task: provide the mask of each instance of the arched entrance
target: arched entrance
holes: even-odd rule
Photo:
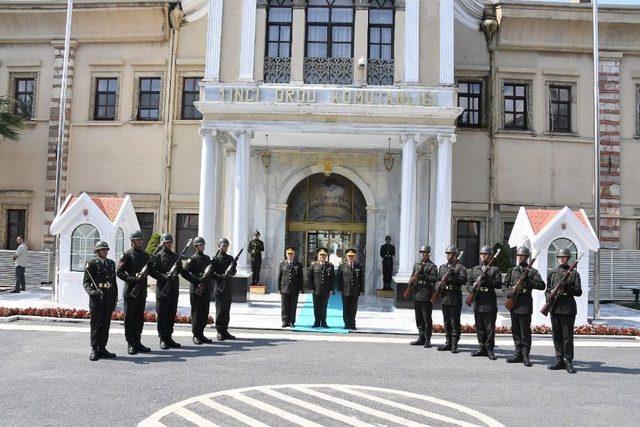
[[[298,259],[306,266],[315,259],[318,248],[325,247],[330,250],[330,261],[337,264],[347,248],[352,247],[358,249],[358,261],[364,265],[366,260],[367,203],[361,191],[351,180],[340,174],[326,175],[322,173],[316,173],[305,178],[294,187],[287,200],[286,232],[286,243],[298,247]]]

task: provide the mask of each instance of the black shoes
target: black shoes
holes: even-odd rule
[[[129,355],[136,355],[138,352],[138,350],[136,346],[130,344],[129,346],[128,344],[128,349],[127,351]]]
[[[567,372],[571,374],[575,374],[576,373],[576,369],[573,367],[572,362],[573,361],[567,360],[565,362],[565,368]]]
[[[481,348],[476,351],[472,353],[471,354],[472,357],[481,357],[488,356],[487,351],[485,348]]]
[[[327,323],[326,322],[322,322],[321,325],[322,328],[328,329],[329,327]]]
[[[10,293],[18,293],[21,291],[19,290],[14,290],[10,291]]]
[[[425,337],[422,335],[420,335],[417,340],[410,342],[409,345],[416,346],[423,346],[425,343]]]
[[[319,328],[320,326],[319,322],[314,322],[314,325],[313,323],[312,328]]]
[[[218,333],[217,336],[217,340],[220,341],[225,341],[226,338],[225,337],[222,333]]]
[[[193,343],[197,345],[201,345],[203,344],[200,338],[195,336],[192,339]]]
[[[201,342],[207,344],[209,344],[213,343],[213,340],[203,335],[200,338]]]
[[[513,357],[506,359],[506,362],[509,363],[522,363],[523,361],[523,354],[520,352],[516,352]]]
[[[181,348],[181,344],[176,342],[171,338],[170,337],[167,341],[168,344],[170,348]]]
[[[164,340],[160,340],[160,344],[159,345],[162,350],[167,350],[171,348],[168,342]]]
[[[138,351],[142,353],[146,353],[151,352],[151,350],[150,348],[145,346],[140,343],[137,343],[136,346]]]
[[[111,359],[116,358],[116,354],[114,353],[109,352],[106,348],[104,348],[100,350],[98,356],[102,358],[106,358]]]
[[[566,368],[565,362],[561,359],[557,359],[555,363],[551,365],[548,366],[547,369],[552,370],[561,370]],[[572,365],[571,368],[573,369]]]
[[[228,340],[235,340],[236,338],[235,336],[231,334],[227,331],[226,331],[222,333],[223,337]]]
[[[459,353],[458,347],[458,343],[456,342],[454,342],[451,347],[451,353],[455,354]]]
[[[497,356],[496,358],[494,351],[492,349],[487,351],[487,357],[491,360],[497,360]]]
[[[428,336],[425,340],[424,344],[424,348],[430,348],[432,347],[431,342],[431,338],[429,337]]]
[[[449,342],[445,342],[445,344],[437,347],[437,351],[449,351],[452,349],[452,345],[451,342],[447,341]]]
[[[528,354],[524,354],[523,358],[523,362],[524,366],[528,367],[532,367],[533,365]]]
[[[90,354],[89,360],[91,361],[95,361],[99,360],[99,353],[97,350],[93,349],[92,350]]]

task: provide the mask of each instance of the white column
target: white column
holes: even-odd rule
[[[416,209],[417,169],[417,153],[418,135],[414,134],[406,134],[401,136],[402,145],[402,168],[400,226],[400,235],[398,240],[399,246],[399,258],[398,277],[396,281],[408,280],[409,276],[411,272],[415,255]]]
[[[440,62],[440,85],[446,86],[450,86],[454,84],[454,0],[440,0]]]
[[[429,227],[430,189],[431,185],[430,174],[430,157],[426,154],[422,153],[418,154],[417,167],[417,212],[420,213],[416,215],[416,231],[415,235],[416,249],[423,245],[428,245],[429,237]]]
[[[419,82],[420,42],[419,38],[420,34],[419,30],[420,12],[420,0],[406,0],[405,9],[405,25],[404,48],[404,82],[410,84],[416,84]]]
[[[453,134],[439,134],[437,138],[438,142],[437,163],[437,175],[436,182],[437,190],[436,194],[435,235],[435,245],[434,258],[438,266],[446,261],[444,252],[447,246],[451,244],[452,182],[452,165],[453,146],[457,137]]]
[[[250,143],[255,134],[250,130],[241,130],[234,133],[236,140],[236,162],[235,175],[234,198],[234,212],[232,246],[233,244],[232,253],[237,253],[249,240],[248,220],[249,210],[249,177],[250,155]],[[248,271],[248,267],[246,253],[246,248],[238,262],[238,269],[244,271]]]
[[[208,19],[207,42],[205,79],[211,81],[219,81],[220,75],[220,62],[221,48],[222,24],[223,0],[209,0],[208,15]]]
[[[216,242],[216,230],[218,206],[217,207],[218,181],[218,166],[220,154],[220,149],[217,139],[217,131],[210,129],[201,129],[202,140],[201,159],[200,181],[199,204],[199,215],[198,234],[206,240],[205,252],[209,255],[215,254]]]
[[[253,70],[254,72],[255,41],[256,19],[256,0],[243,0],[242,23],[241,33],[240,56],[239,81],[254,82]]]
[[[367,213],[366,232],[366,252],[365,293],[375,295],[377,287],[376,285],[381,282],[378,278],[378,254],[376,250],[376,237],[377,227],[376,220],[378,207],[368,206],[366,208]]]

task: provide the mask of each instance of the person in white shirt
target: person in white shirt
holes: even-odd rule
[[[18,246],[15,253],[12,258],[15,263],[15,275],[16,281],[14,289],[11,293],[18,293],[26,290],[25,275],[25,269],[27,265],[28,249],[23,237],[24,236],[18,236],[16,239]]]

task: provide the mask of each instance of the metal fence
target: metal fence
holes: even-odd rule
[[[640,250],[617,250],[604,249],[600,251],[600,297],[601,301],[634,301],[634,296],[630,289],[622,289],[621,286],[640,285]],[[594,257],[594,253],[590,252],[590,264],[589,281],[593,284],[594,274],[593,267]],[[593,287],[589,292],[589,300],[593,301]]]
[[[52,253],[47,251],[29,251],[27,266],[25,272],[26,286],[33,286],[53,281],[53,266],[54,258]],[[12,257],[16,251],[4,250],[0,250],[0,286],[13,286],[15,283],[15,265]]]

